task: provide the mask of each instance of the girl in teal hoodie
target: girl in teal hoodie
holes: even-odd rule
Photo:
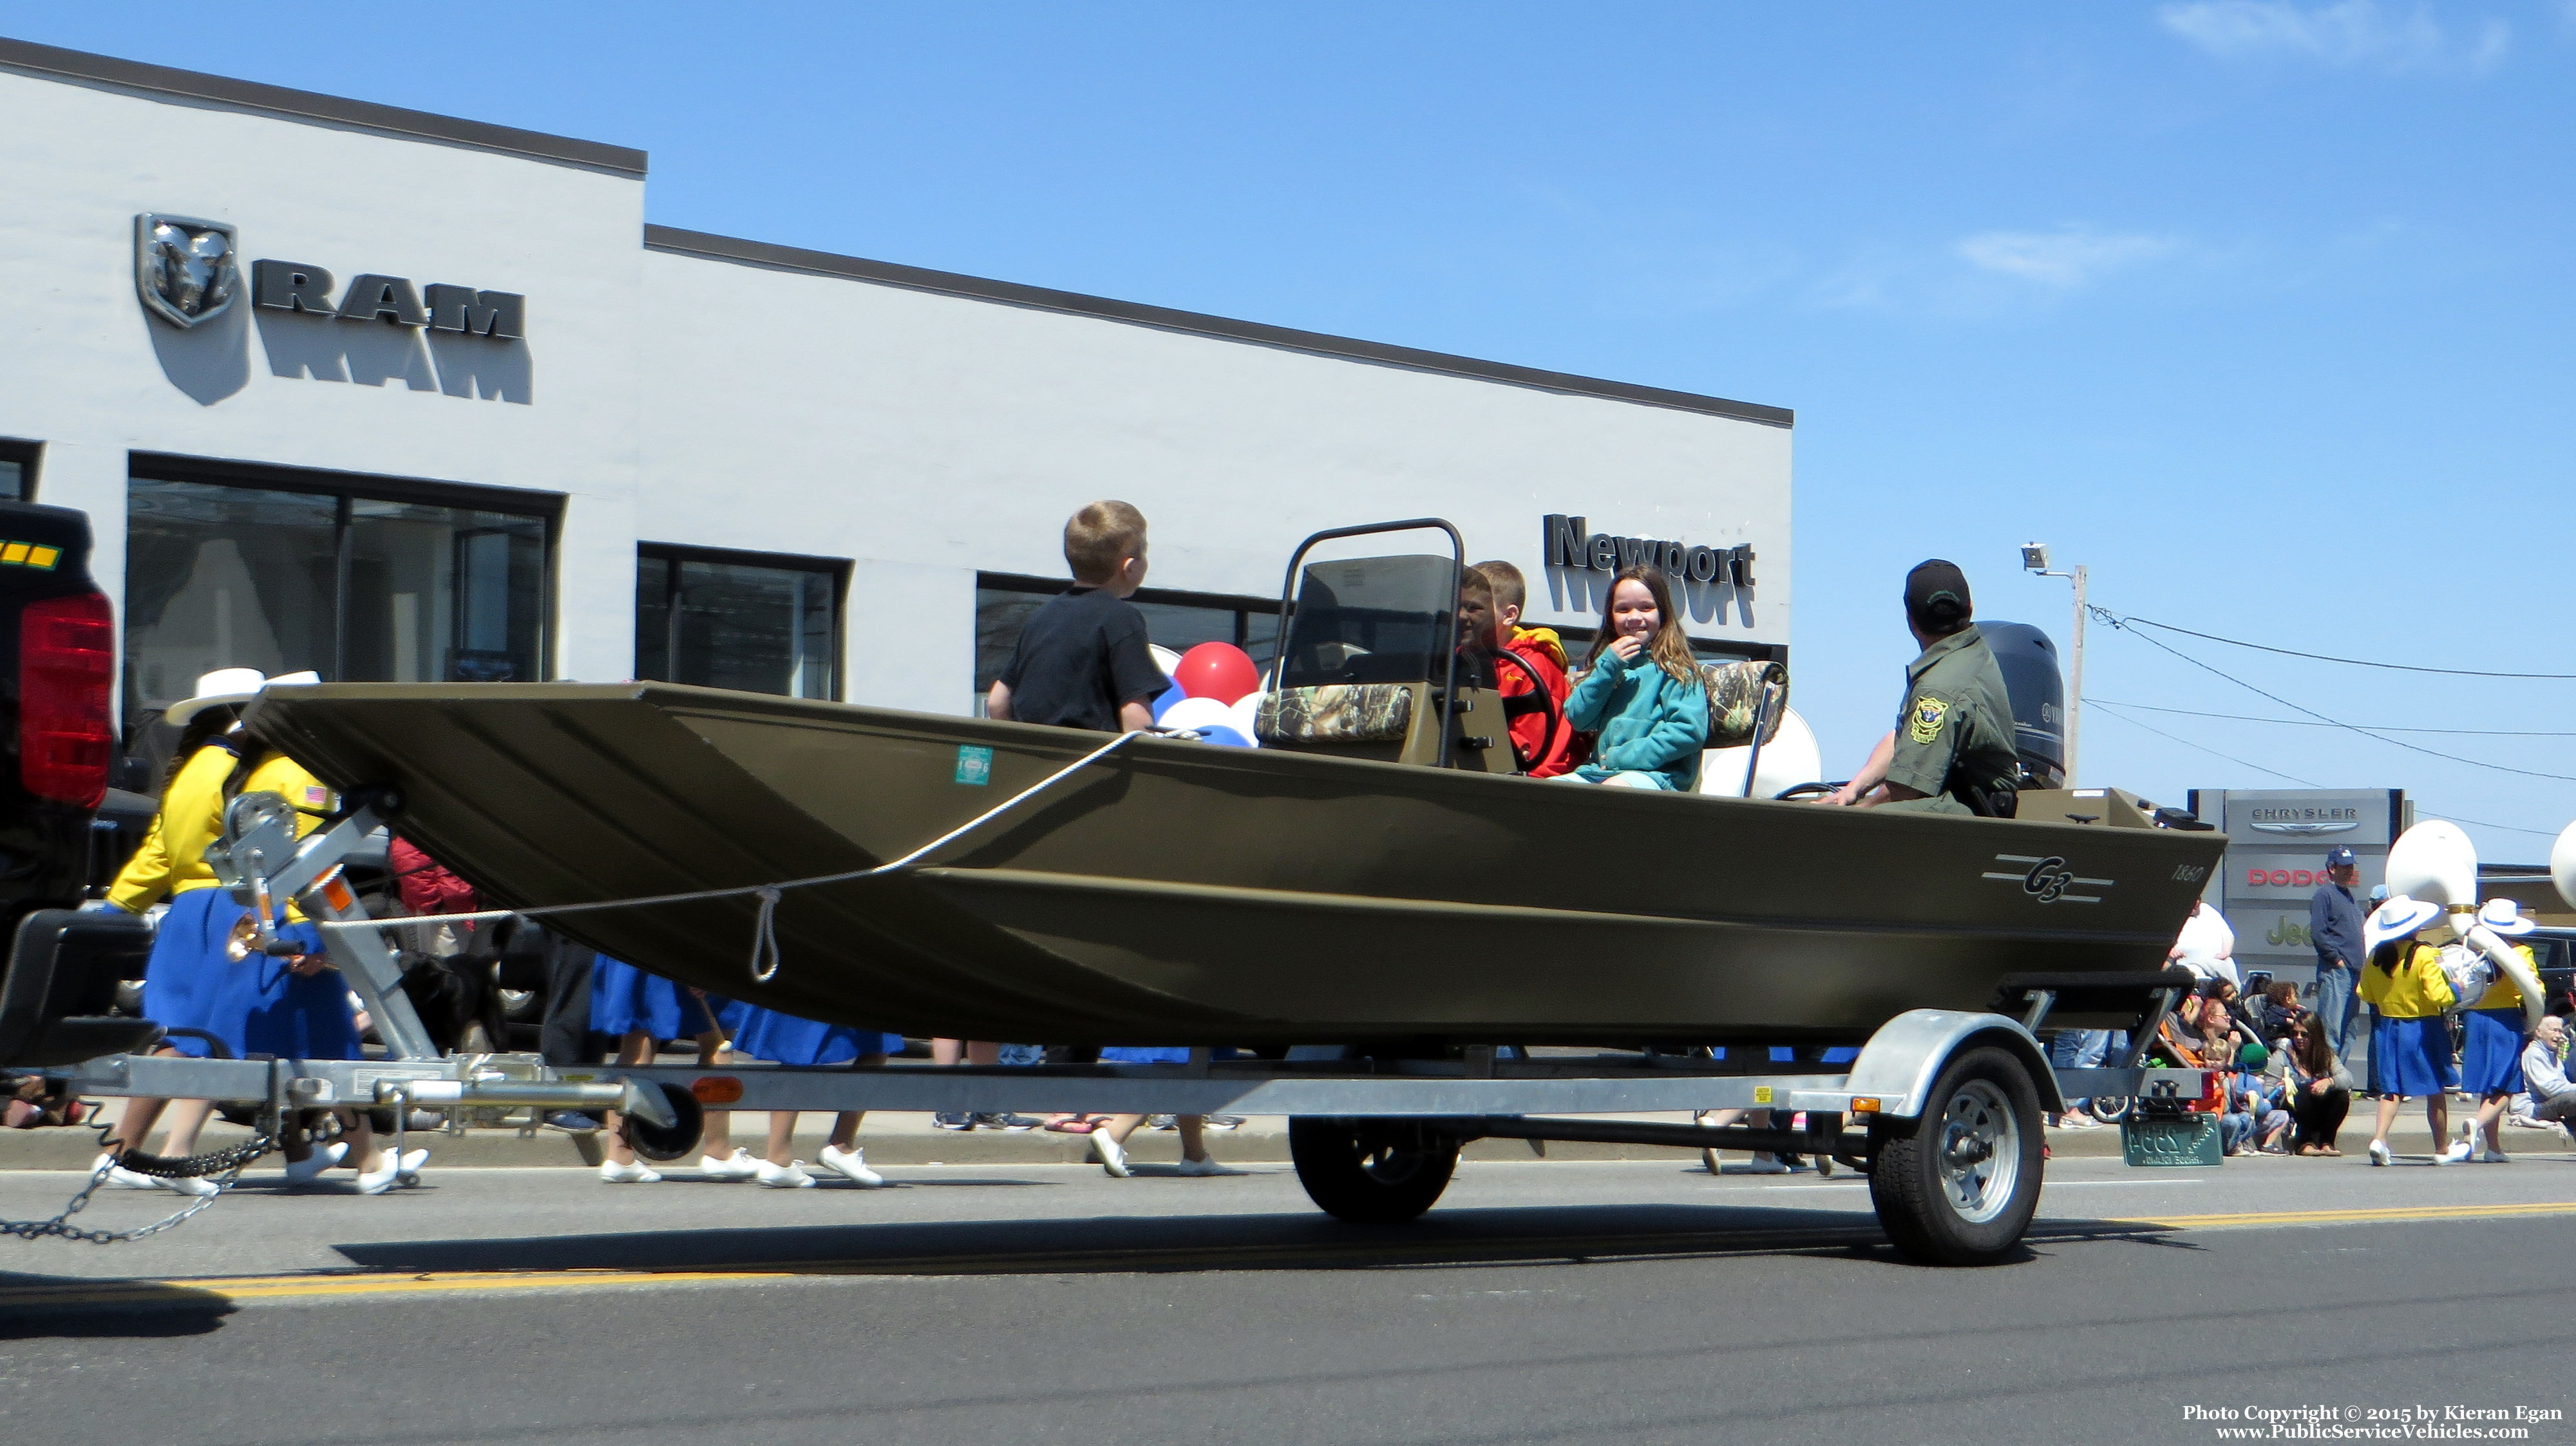
[[[1690,645],[1681,627],[1663,571],[1633,565],[1616,573],[1583,677],[1575,684],[1564,711],[1574,729],[1597,732],[1591,760],[1566,777],[1580,781],[1687,792],[1694,787],[1708,730],[1708,697]]]

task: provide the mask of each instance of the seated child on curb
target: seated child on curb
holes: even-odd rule
[[[1127,600],[1141,585],[1146,574],[1146,521],[1135,506],[1105,499],[1084,507],[1067,522],[1062,547],[1076,586],[1046,602],[1026,620],[1011,659],[987,695],[987,715],[993,718],[1106,731],[1135,731],[1152,726],[1151,701],[1170,685],[1148,650],[1147,626],[1141,612]]]
[[[1569,695],[1568,661],[1558,634],[1551,628],[1524,628],[1519,625],[1526,603],[1526,580],[1510,561],[1478,562],[1473,570],[1488,580],[1493,605],[1496,649],[1514,654],[1535,675],[1561,713]],[[1496,668],[1516,755],[1527,761],[1526,774],[1534,778],[1556,777],[1571,772],[1576,730],[1560,721],[1551,732],[1546,708],[1538,703],[1528,675],[1506,663]]]
[[[1602,624],[1587,661],[1588,670],[1573,688],[1565,712],[1574,728],[1599,731],[1590,761],[1565,777],[1588,782],[1685,792],[1695,785],[1708,728],[1708,696],[1661,569],[1633,566],[1618,571],[1605,603]]]

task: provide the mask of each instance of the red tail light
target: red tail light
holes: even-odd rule
[[[112,612],[107,598],[96,592],[45,599],[27,604],[21,616],[20,659],[20,753],[22,782],[31,794],[93,809],[102,801],[114,750],[110,700],[115,656]]]

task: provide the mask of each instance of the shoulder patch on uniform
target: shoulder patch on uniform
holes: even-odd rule
[[[1927,694],[1916,697],[1910,713],[1910,737],[1916,744],[1929,744],[1936,741],[1946,720],[1949,704],[1944,700]]]

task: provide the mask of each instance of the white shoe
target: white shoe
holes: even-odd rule
[[[195,1176],[153,1177],[160,1187],[180,1194],[198,1198],[208,1197],[220,1193],[221,1187],[214,1180]]]
[[[1095,1130],[1090,1136],[1095,1158],[1109,1175],[1115,1178],[1129,1178],[1130,1174],[1124,1149],[1104,1133]]]
[[[827,1143],[820,1152],[820,1163],[826,1168],[840,1175],[863,1188],[878,1188],[887,1184],[883,1177],[866,1166],[863,1147],[844,1151]]]
[[[382,1157],[383,1163],[377,1171],[362,1171],[356,1179],[361,1194],[376,1195],[388,1192],[398,1184],[401,1178],[401,1159],[393,1151],[384,1151]]]
[[[1756,1158],[1740,1166],[1727,1168],[1729,1173],[1760,1175],[1782,1175],[1791,1173],[1791,1167],[1775,1158],[1764,1159]]]
[[[742,1182],[757,1179],[761,1162],[744,1148],[737,1147],[728,1158],[720,1160],[710,1155],[702,1155],[698,1167],[701,1178],[717,1182]]]
[[[113,1163],[115,1156],[110,1153],[103,1153],[92,1163],[91,1172],[94,1176],[103,1168],[106,1172],[106,1180],[120,1188],[136,1190],[148,1190],[160,1188],[156,1179]]]
[[[322,1148],[314,1149],[303,1161],[290,1161],[285,1164],[285,1174],[290,1185],[299,1186],[311,1183],[325,1171],[335,1166],[345,1157],[348,1147],[347,1141],[339,1141]]]
[[[2367,1147],[2369,1162],[2372,1166],[2385,1166],[2390,1164],[2391,1158],[2390,1149],[2384,1141],[2374,1139]]]
[[[2492,1164],[2511,1164],[2511,1157],[2503,1152],[2487,1149],[2478,1158],[2480,1162]]]
[[[621,1162],[609,1159],[599,1167],[599,1177],[604,1184],[658,1183],[663,1177],[640,1160]]]
[[[2436,1164],[2456,1164],[2469,1162],[2472,1157],[2472,1146],[2469,1140],[2460,1140],[2436,1157]]]
[[[1198,1177],[1231,1176],[1242,1174],[1243,1172],[1227,1168],[1210,1156],[1196,1160],[1184,1159],[1178,1167],[1177,1173],[1183,1176]]]
[[[813,1188],[817,1183],[813,1176],[803,1169],[801,1161],[792,1161],[784,1167],[764,1160],[758,1163],[756,1177],[761,1185],[771,1188],[790,1189]]]
[[[389,1152],[387,1157],[395,1161],[399,1183],[406,1185],[418,1185],[420,1172],[429,1158],[429,1151],[424,1147],[401,1152],[398,1158]]]

